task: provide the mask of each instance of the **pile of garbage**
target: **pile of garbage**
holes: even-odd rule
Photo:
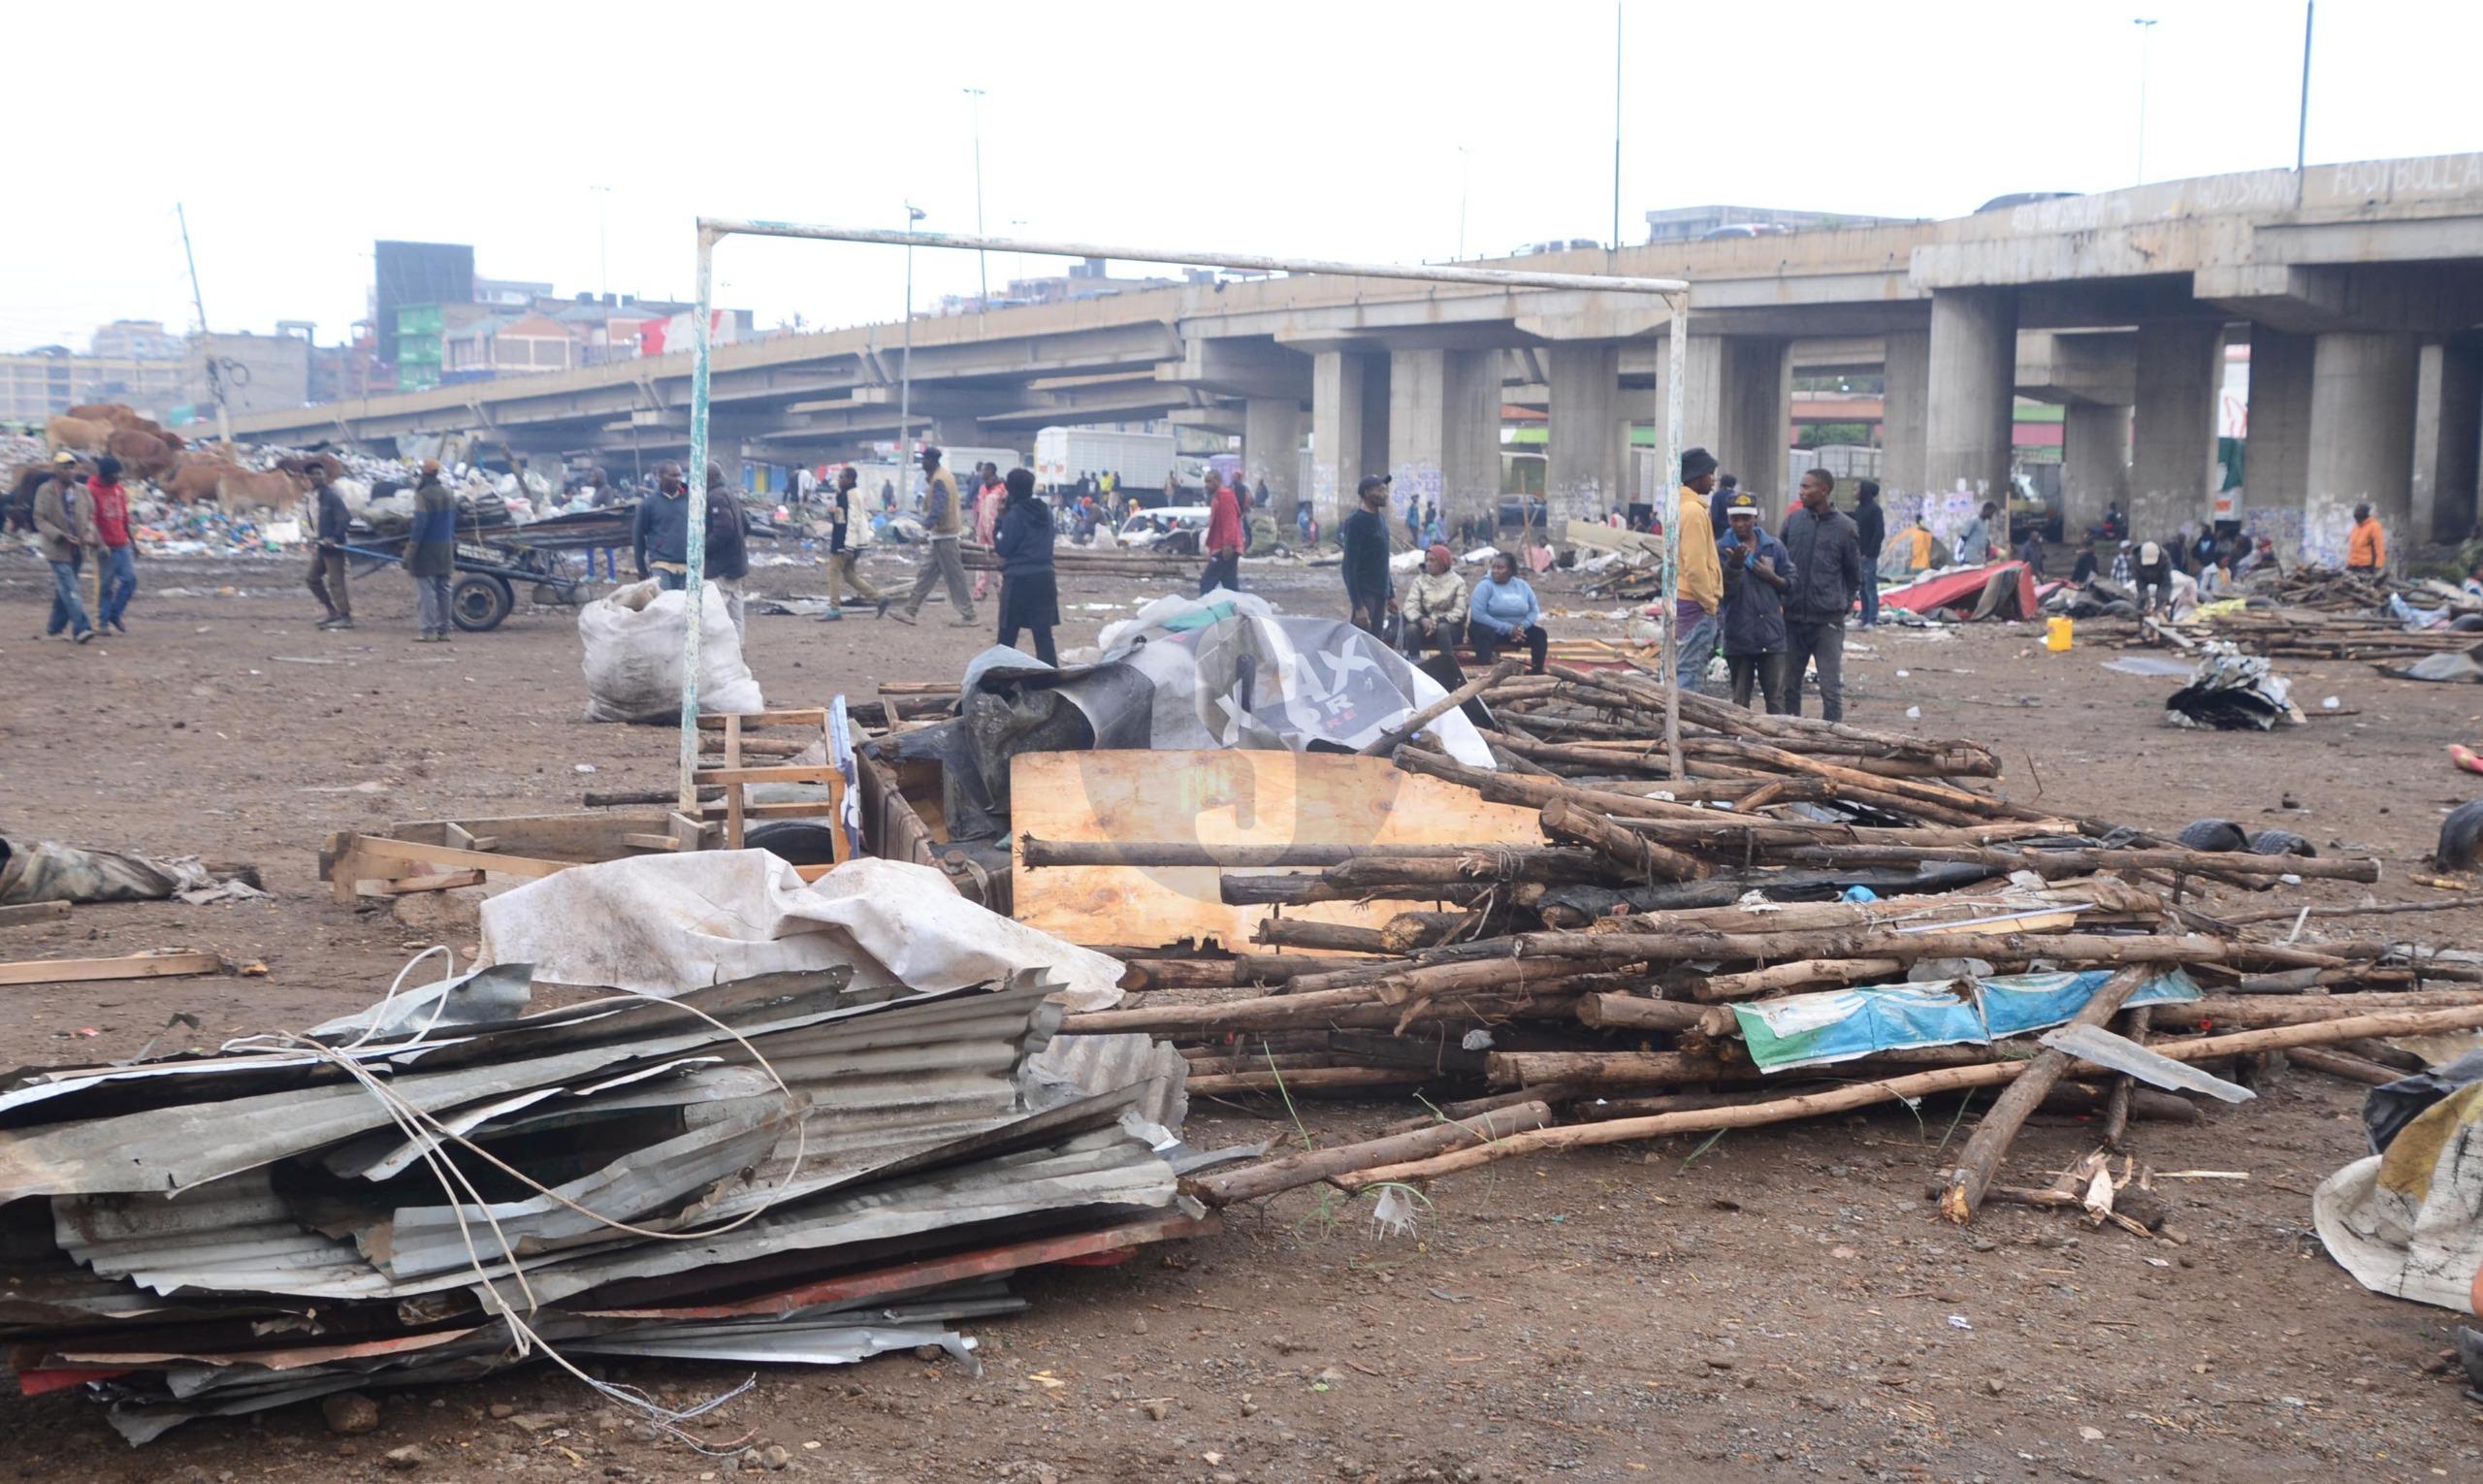
[[[83,1387],[133,1443],[201,1416],[241,1414],[342,1392],[463,1380],[545,1358],[664,1431],[687,1436],[695,1413],[590,1376],[580,1360],[610,1355],[832,1364],[931,1343],[971,1366],[974,1346],[952,1323],[1022,1307],[1002,1280],[1013,1270],[1196,1233],[1202,1211],[1178,1184],[1203,1160],[1180,1145],[1182,1063],[1142,1036],[1055,1048],[1064,966],[1092,957],[964,904],[927,867],[857,861],[843,888],[804,887],[782,860],[746,851],[586,865],[495,899],[503,938],[555,909],[528,892],[558,890],[556,935],[622,900],[751,886],[784,900],[814,892],[807,931],[777,947],[807,966],[532,1007],[532,965],[504,962],[391,994],[369,1010],[313,1027],[124,1063],[23,1073],[0,1086],[0,1330],[23,1391]],[[698,926],[716,932],[717,898]]]

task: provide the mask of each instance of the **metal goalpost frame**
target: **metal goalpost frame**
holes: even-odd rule
[[[1660,470],[1667,484],[1656,499],[1673,498],[1679,485],[1690,283],[1679,279],[1457,266],[1381,264],[1083,242],[703,217],[696,220],[696,259],[689,478],[699,505],[686,532],[686,608],[679,770],[679,811],[696,820],[697,693],[705,549],[704,521],[711,383],[713,256],[718,242],[730,235],[1124,261],[1295,274],[1353,275],[1492,287],[1596,291],[1654,295],[1665,300],[1670,311]],[[1665,729],[1673,776],[1682,776],[1677,697],[1674,693],[1679,536],[1678,509],[1665,514],[1661,624],[1667,696]],[[900,428],[900,443],[911,443],[910,429]]]

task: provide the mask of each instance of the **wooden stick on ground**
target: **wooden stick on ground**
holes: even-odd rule
[[[1540,1100],[1529,1100],[1455,1121],[1435,1121],[1416,1130],[1367,1142],[1301,1153],[1242,1168],[1207,1175],[1192,1182],[1192,1191],[1208,1205],[1220,1207],[1240,1201],[1257,1199],[1323,1179],[1341,1173],[1454,1149],[1549,1124],[1550,1109]]]
[[[1970,1222],[2016,1133],[2049,1090],[2077,1061],[2071,1054],[2054,1048],[2045,1048],[1995,1102],[1970,1139],[1947,1179],[1940,1203],[1941,1213],[1954,1223]],[[2069,1023],[2074,1026],[2104,1027],[2152,976],[2144,966],[2121,969],[2105,982]]]
[[[0,906],[0,926],[19,925],[32,922],[52,920],[70,916],[71,904],[65,901],[47,901],[17,905]]]
[[[1417,712],[1407,720],[1358,750],[1360,756],[1374,757],[1387,756],[1416,735],[1429,724],[1488,689],[1514,676],[1521,667],[1521,661],[1503,658],[1487,673],[1471,680]]]
[[[1334,1178],[1344,1188],[1450,1174],[1516,1155],[1734,1128],[1755,1127],[1855,1110],[1884,1102],[2003,1084],[2015,1080],[2029,1063],[2014,1061],[1930,1071],[1757,1104],[1558,1127],[1513,1135],[1491,1145]],[[2403,1036],[2483,1028],[2483,1006],[2354,1016],[2321,1024],[2289,1026],[2159,1043],[2149,1048],[2176,1060],[2195,1062],[2272,1049],[2328,1045],[2368,1036]]]
[[[133,954],[119,957],[28,961],[0,964],[0,986],[182,976],[217,972],[226,967],[221,957],[205,951]]]

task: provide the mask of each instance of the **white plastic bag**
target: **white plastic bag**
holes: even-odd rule
[[[579,620],[588,694],[589,721],[657,722],[679,716],[687,594],[661,590],[656,580],[625,586],[583,607]],[[701,713],[752,712],[765,709],[760,688],[741,657],[740,641],[722,593],[710,584],[701,586],[699,704]]]

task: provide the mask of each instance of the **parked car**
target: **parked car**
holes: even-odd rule
[[[1548,503],[1540,497],[1528,497],[1506,496],[1500,500],[1499,510],[1499,525],[1503,528],[1530,526],[1539,530],[1546,526],[1548,519]]]
[[[1207,506],[1168,506],[1144,510],[1128,518],[1118,534],[1122,545],[1137,549],[1156,549],[1188,556],[1200,552],[1211,513]]]

